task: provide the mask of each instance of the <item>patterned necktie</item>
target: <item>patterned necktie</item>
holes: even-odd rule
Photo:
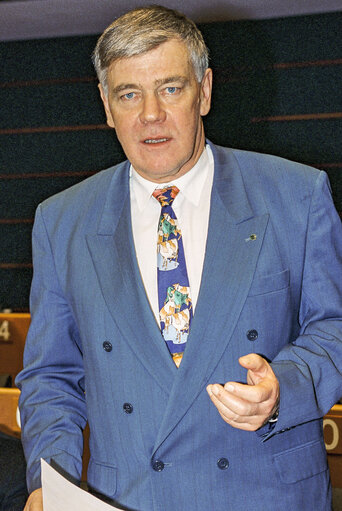
[[[180,365],[188,335],[192,316],[192,304],[190,296],[190,290],[186,266],[181,232],[177,223],[177,218],[172,208],[172,204],[179,190],[176,186],[154,190],[153,196],[160,202],[162,208],[158,228],[157,259],[158,289],[160,324],[162,334],[174,361],[177,367]]]

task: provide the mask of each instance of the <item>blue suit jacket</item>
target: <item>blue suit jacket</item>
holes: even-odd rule
[[[280,158],[212,146],[215,162],[209,229],[200,293],[185,354],[178,370],[172,361],[148,303],[137,264],[131,230],[128,162],[100,173],[44,202],[38,209],[33,233],[34,271],[31,298],[32,322],[25,350],[25,367],[16,382],[22,388],[21,407],[24,446],[28,461],[28,483],[31,490],[39,486],[39,458],[52,459],[73,476],[80,478],[83,426],[89,420],[91,458],[87,477],[91,487],[128,509],[142,511],[281,510],[327,511],[330,507],[330,489],[321,418],[340,397],[342,390],[342,233],[340,220],[333,206],[325,173]],[[280,415],[273,431],[246,432],[229,427],[221,418],[207,395],[206,384],[231,380],[246,382],[246,371],[239,366],[238,357],[254,351],[270,360],[280,383]]]

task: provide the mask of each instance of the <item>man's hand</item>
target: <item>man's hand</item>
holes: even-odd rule
[[[279,400],[279,383],[270,365],[265,359],[258,355],[253,353],[239,358],[239,362],[242,367],[248,369],[247,376],[247,384],[242,384],[235,382],[227,382],[224,386],[217,384],[208,385],[207,390],[210,397],[224,421],[236,428],[251,431],[255,431],[265,424],[273,415],[277,408]]]
[[[31,493],[26,503],[25,507],[23,511],[43,511],[43,504],[42,489],[40,488]]]

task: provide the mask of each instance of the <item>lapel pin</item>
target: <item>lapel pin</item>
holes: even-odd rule
[[[255,241],[257,239],[257,235],[256,234],[252,234],[247,238],[245,240],[246,242],[251,241]]]

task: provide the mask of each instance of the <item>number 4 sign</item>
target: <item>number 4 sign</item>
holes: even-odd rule
[[[10,335],[9,324],[8,320],[5,320],[0,323],[0,342],[3,341],[8,342],[10,339]]]

